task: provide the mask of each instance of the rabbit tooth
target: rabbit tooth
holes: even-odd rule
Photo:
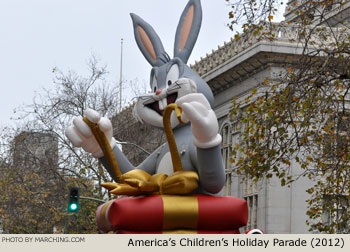
[[[168,99],[164,98],[160,100],[159,101],[159,108],[160,110],[164,110],[167,105],[167,100]]]
[[[158,101],[159,105],[159,109],[161,110],[164,110],[163,104],[162,100],[160,100]]]

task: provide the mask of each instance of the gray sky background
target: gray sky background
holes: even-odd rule
[[[18,106],[31,103],[35,93],[40,91],[43,87],[50,89],[53,85],[53,76],[52,70],[55,66],[64,71],[71,69],[82,75],[87,74],[86,62],[92,54],[96,55],[108,67],[110,81],[119,81],[120,53],[120,39],[124,38],[123,67],[123,80],[137,79],[148,83],[149,78],[150,66],[139,50],[134,39],[131,19],[129,13],[134,12],[151,24],[160,37],[167,52],[172,58],[174,38],[178,20],[188,0],[63,0],[0,0],[0,63],[1,91],[0,102],[1,114],[0,127],[13,124],[9,118],[14,117],[13,110]],[[202,0],[203,20],[201,32],[188,63],[193,63],[218,46],[229,40],[235,34],[227,28],[229,8],[224,0]]]

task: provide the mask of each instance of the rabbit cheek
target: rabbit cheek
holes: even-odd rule
[[[147,124],[157,127],[162,127],[163,125],[162,120],[162,116],[159,114],[154,110],[145,105],[141,102],[137,102],[136,106],[135,111],[139,119],[141,119],[141,121]]]
[[[180,87],[177,91],[177,99],[179,99],[179,98],[192,93],[197,93],[197,87],[196,83],[192,80],[187,78],[181,78],[183,79],[179,79],[179,87]]]

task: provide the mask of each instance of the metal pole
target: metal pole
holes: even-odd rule
[[[65,215],[64,226],[64,232],[62,233],[67,234],[68,234],[68,217],[69,216]]]
[[[123,38],[121,38],[121,49],[120,64],[120,94],[119,111],[121,111],[122,107],[122,65],[123,49]]]
[[[103,203],[105,203],[107,202],[100,199],[95,198],[87,197],[80,196],[81,199],[84,199],[91,200]]]

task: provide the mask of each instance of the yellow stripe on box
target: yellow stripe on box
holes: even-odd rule
[[[165,195],[161,195],[163,201],[164,213],[163,226],[163,230],[176,229],[180,227],[184,229],[197,229],[198,217],[198,201],[197,197],[193,196],[179,196]]]
[[[111,227],[108,223],[106,213],[108,206],[114,202],[114,200],[110,200],[109,202],[105,203],[101,211],[102,223],[103,227],[107,230],[110,230],[111,228]]]

